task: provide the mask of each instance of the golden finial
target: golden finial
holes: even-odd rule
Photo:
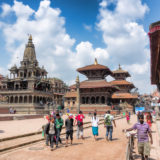
[[[96,57],[95,60],[94,64],[97,65],[98,64],[97,59]]]
[[[79,83],[79,74],[76,79],[76,83]]]
[[[29,40],[32,40],[32,35],[30,33],[29,38]]]

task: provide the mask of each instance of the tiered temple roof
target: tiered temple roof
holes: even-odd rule
[[[97,59],[95,59],[95,63],[91,65],[90,65],[80,68],[77,69],[78,72],[86,76],[87,76],[88,80],[98,80],[105,79],[105,77],[112,74],[112,71],[106,66],[98,64]]]
[[[113,93],[112,98],[113,99],[136,99],[139,97],[136,95],[134,95],[130,93],[130,90],[134,88],[135,88],[134,84],[130,82],[127,81],[126,78],[131,76],[130,75],[128,72],[128,71],[123,70],[119,64],[119,68],[117,70],[113,71],[113,72],[112,76],[116,79],[110,82],[111,84],[119,87],[120,89],[120,91]]]
[[[88,80],[87,80],[80,82],[80,84],[79,88],[82,89],[90,89],[105,88],[110,89],[110,93],[111,92],[119,91],[119,88],[111,83],[106,81],[105,77],[109,75],[112,75],[112,71],[106,66],[99,64],[98,65],[97,59],[95,59],[95,63],[91,65],[86,66],[81,68],[78,68],[77,71],[86,76],[87,76]],[[69,96],[73,95],[75,96],[75,92],[74,94],[70,93],[73,92],[76,90],[76,84],[70,86],[71,91],[72,92],[68,93],[64,96],[67,97],[71,97]]]

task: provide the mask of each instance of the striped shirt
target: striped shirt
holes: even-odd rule
[[[151,132],[150,128],[148,124],[144,122],[143,124],[139,123],[136,123],[132,128],[136,130],[137,130],[138,142],[148,142],[149,141],[148,132]]]

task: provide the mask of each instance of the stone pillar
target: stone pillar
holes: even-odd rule
[[[18,97],[18,99],[17,103],[20,103],[20,96],[16,96]]]
[[[29,96],[27,96],[27,103],[29,103]]]
[[[32,103],[34,103],[34,96],[32,96]]]
[[[22,103],[24,103],[24,96],[22,96],[23,100],[22,98]]]
[[[11,100],[11,97],[9,95],[8,97],[8,101],[10,104]]]

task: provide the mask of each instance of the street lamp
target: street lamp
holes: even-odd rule
[[[79,114],[80,110],[80,88],[79,90],[80,87],[79,76],[77,76],[76,81],[77,95],[77,114]]]

